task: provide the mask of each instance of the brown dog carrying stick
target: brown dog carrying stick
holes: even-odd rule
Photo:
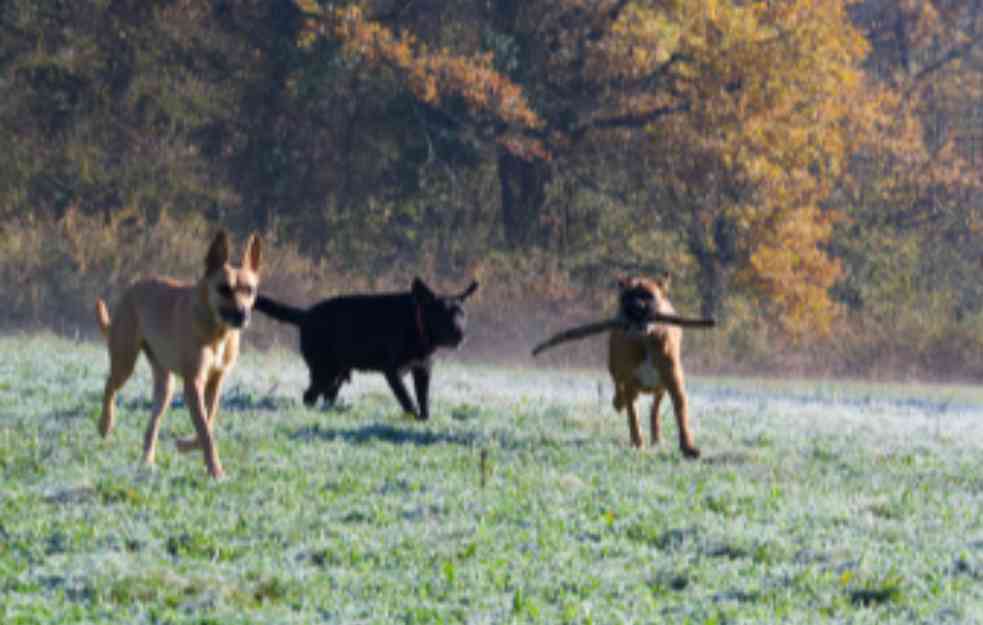
[[[640,393],[652,393],[654,397],[650,415],[651,433],[653,445],[660,441],[660,404],[667,390],[672,400],[679,431],[680,448],[686,457],[697,458],[701,452],[694,445],[689,425],[688,407],[681,357],[682,327],[712,327],[716,323],[711,319],[692,319],[677,316],[667,296],[670,278],[668,273],[655,280],[637,277],[619,279],[619,311],[613,318],[580,326],[557,334],[534,348],[533,355],[564,342],[609,331],[609,370],[615,386],[614,407],[616,411],[627,410],[630,439],[634,447],[643,445],[640,422],[634,405]]]
[[[111,324],[108,308],[101,299],[97,300],[97,318],[108,345],[110,369],[105,388],[99,432],[106,439],[114,427],[115,395],[131,375],[140,352],[144,353],[152,368],[154,389],[152,413],[144,438],[144,464],[153,465],[161,420],[171,400],[173,391],[172,373],[184,378],[185,400],[197,433],[197,438],[177,441],[178,449],[185,452],[201,447],[209,473],[216,478],[224,475],[212,433],[223,379],[235,364],[239,350],[240,330],[246,326],[256,298],[262,245],[256,235],[251,235],[246,245],[241,268],[230,265],[230,241],[224,230],[215,237],[205,258],[205,274],[196,284],[184,283],[165,278],[150,278],[135,283],[123,294]]]

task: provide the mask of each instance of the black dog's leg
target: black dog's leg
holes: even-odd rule
[[[316,368],[312,367],[310,370],[310,384],[308,389],[304,392],[303,399],[306,406],[311,407],[317,404],[319,397],[325,394],[333,379],[330,372],[321,367]]]
[[[412,414],[418,418],[419,414],[414,406],[401,377],[397,371],[391,370],[385,372],[385,377],[390,387],[404,411]]]
[[[333,405],[336,401],[342,385],[350,380],[350,371],[346,371],[334,376],[329,383],[322,390],[325,399],[328,403]]]
[[[317,402],[319,394],[319,380],[321,376],[322,367],[308,346],[305,342],[306,335],[302,328],[301,337],[301,348],[302,356],[308,368],[310,381],[309,386],[303,394],[303,403],[308,407],[313,407]]]
[[[341,386],[340,382],[336,379],[332,384],[322,389],[322,393],[326,403],[332,405],[336,402]]]
[[[316,403],[318,399],[319,393],[319,389],[315,386],[312,383],[309,388],[303,393],[303,403],[308,407],[313,407]]]
[[[430,379],[430,371],[429,367],[417,367],[412,369],[412,373],[416,394],[417,403],[420,410],[418,419],[425,420],[429,419],[429,400],[428,396]]]

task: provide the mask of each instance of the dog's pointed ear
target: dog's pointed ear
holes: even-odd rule
[[[616,277],[616,287],[622,291],[627,290],[630,286],[631,278],[627,276],[622,275]]]
[[[419,301],[423,302],[431,300],[435,298],[433,291],[425,284],[421,278],[415,277],[412,283],[411,290],[412,295]]]
[[[258,274],[261,265],[262,257],[262,245],[261,240],[255,232],[250,235],[245,248],[243,260],[243,266]]]
[[[230,242],[228,234],[225,230],[220,230],[216,235],[210,246],[205,261],[206,271],[206,275],[209,275],[220,269],[229,261],[230,255]]]
[[[455,298],[462,302],[466,300],[469,297],[474,294],[478,288],[479,284],[477,281],[472,281],[465,291]]]

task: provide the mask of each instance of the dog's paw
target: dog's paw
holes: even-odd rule
[[[681,450],[685,458],[690,459],[699,459],[701,455],[700,449],[695,447],[683,447]]]

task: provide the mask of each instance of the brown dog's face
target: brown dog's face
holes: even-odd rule
[[[209,307],[218,322],[235,329],[242,329],[248,324],[257,294],[261,256],[261,242],[255,234],[251,234],[244,251],[242,267],[237,267],[229,264],[230,254],[230,245],[227,233],[222,231],[215,238],[206,257],[206,273],[207,295]]]
[[[667,273],[654,279],[636,276],[618,278],[617,284],[619,289],[619,305],[618,316],[629,322],[629,333],[646,333],[650,330],[652,313],[657,311],[664,312],[669,308],[668,292],[671,276]]]

